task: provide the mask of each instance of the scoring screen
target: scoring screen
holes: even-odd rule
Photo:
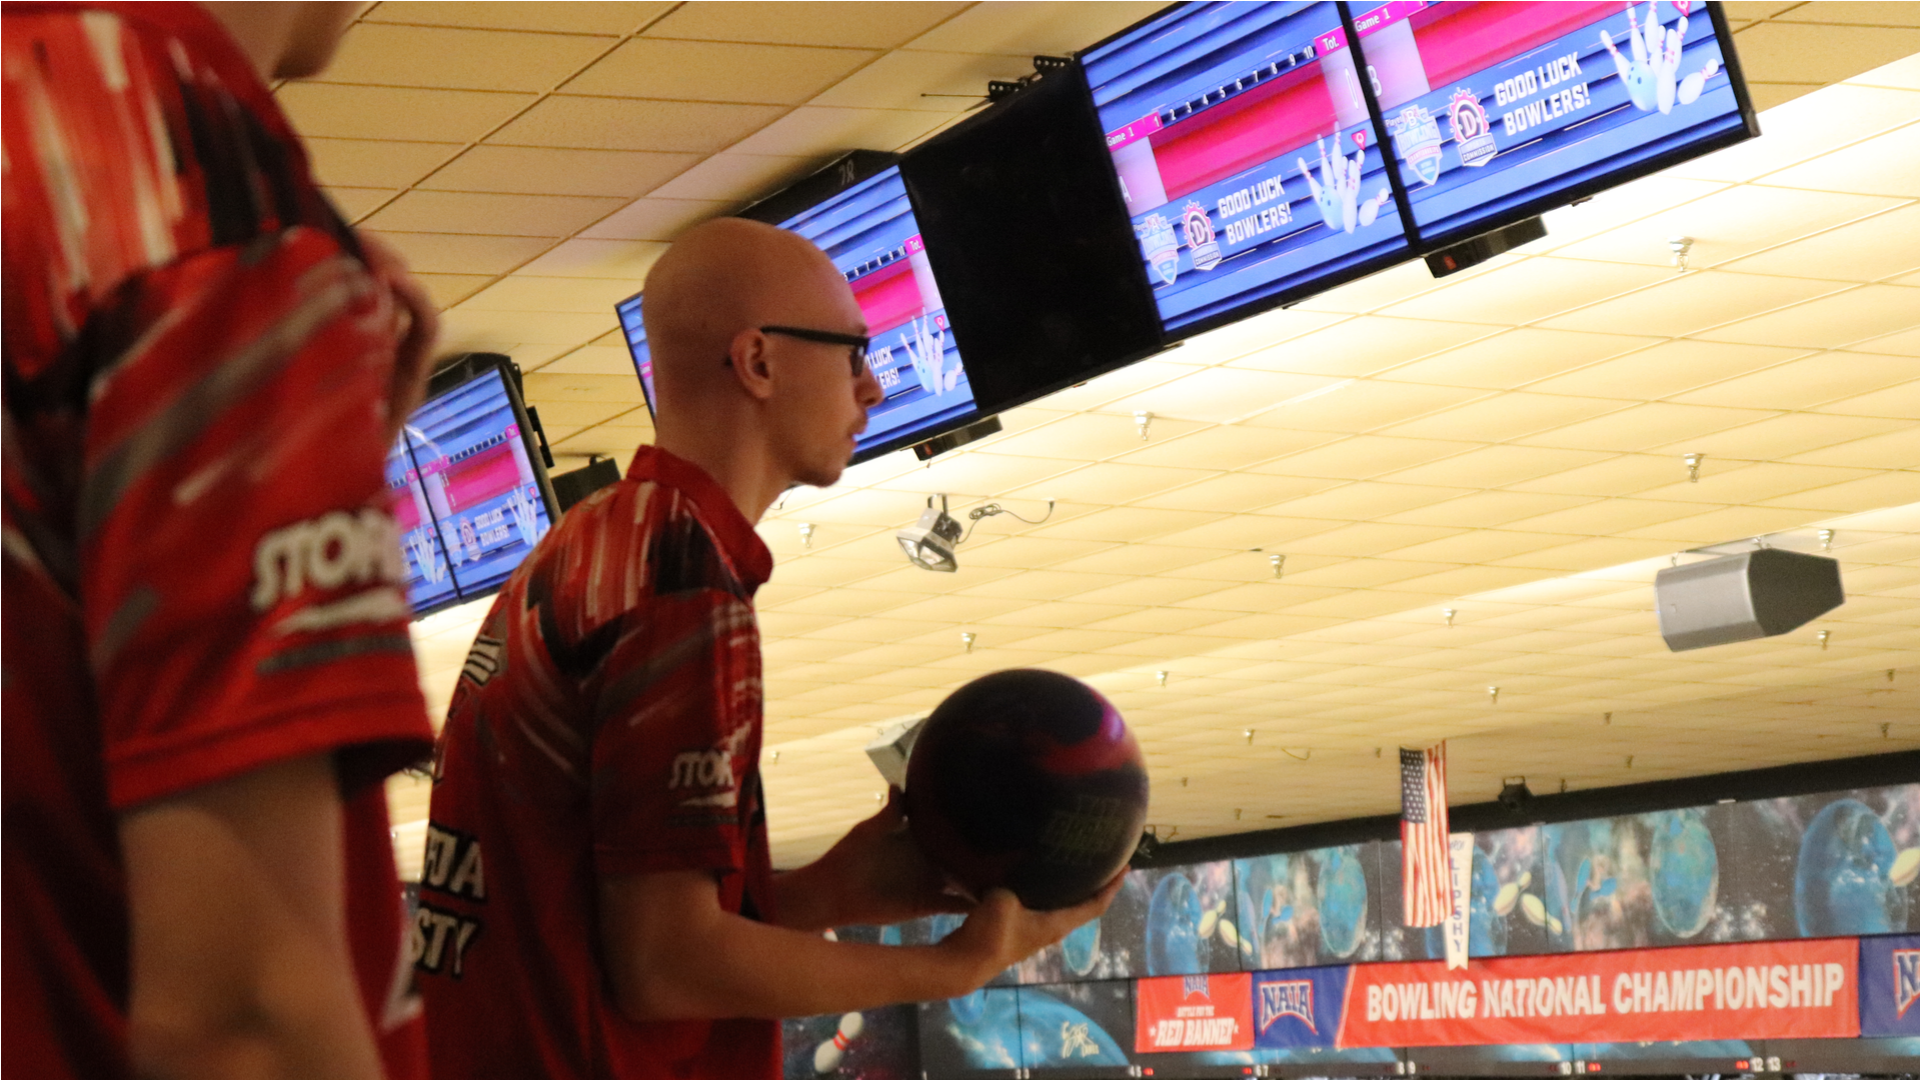
[[[1170,332],[1214,323],[1361,275],[1409,252],[1409,243],[1386,175],[1378,128],[1370,115],[1335,3],[1205,3],[1180,6],[1089,51],[1082,60],[1164,325]]]
[[[1415,225],[1425,241],[1471,235],[1573,196],[1569,193],[1612,175],[1621,181],[1699,143],[1702,151],[1737,136],[1747,124],[1707,5],[1690,1],[1506,3],[1395,1],[1352,4],[1353,19],[1409,195]]]

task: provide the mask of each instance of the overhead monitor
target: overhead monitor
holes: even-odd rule
[[[1163,325],[1171,336],[1184,336],[1351,280],[1409,256],[1409,243],[1381,150],[1382,132],[1371,115],[1335,2],[1308,3],[1194,3],[1171,8],[1080,54]]]
[[[1719,5],[1685,1],[1512,3],[1376,1],[1350,4],[1352,18],[1393,145],[1421,243],[1429,249],[1476,235],[1759,133]]]
[[[530,424],[505,359],[466,363],[449,377],[437,378],[428,399],[410,416],[387,458],[387,475],[392,507],[402,538],[408,596],[417,617],[488,594],[500,588],[557,517],[553,495],[533,441]]]
[[[979,417],[972,387],[899,168],[890,166],[772,223],[800,234],[821,247],[845,277],[864,316],[871,341],[865,360],[886,396],[869,411],[867,429],[856,443],[854,462],[946,433]],[[642,317],[642,296],[635,296],[615,306],[650,408],[658,415],[651,354]],[[794,201],[776,199],[762,205],[777,207]],[[766,217],[752,208],[744,216]]]

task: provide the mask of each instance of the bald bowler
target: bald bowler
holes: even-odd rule
[[[479,633],[439,745],[421,905],[420,975],[436,1072],[442,1075],[537,1075],[555,1077],[776,1077],[781,1069],[777,1019],[962,995],[1103,910],[1113,890],[1078,908],[1040,915],[999,891],[974,902],[950,894],[907,837],[897,796],[814,863],[778,875],[771,870],[759,768],[762,734],[760,655],[752,597],[773,566],[752,525],[788,486],[834,484],[882,394],[865,360],[867,325],[842,274],[805,238],[756,222],[724,218],[690,229],[651,270],[642,307],[654,362],[658,443],[640,448],[625,478],[573,508],[508,583]],[[966,923],[937,946],[902,948],[826,941],[819,932],[834,925],[894,923],[938,912],[968,912]]]

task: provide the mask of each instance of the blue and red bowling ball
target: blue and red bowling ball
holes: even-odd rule
[[[1007,887],[1029,908],[1046,911],[1070,906],[1089,898],[1125,866],[1141,836],[1148,804],[1148,778],[1137,742],[1114,707],[1095,690],[1071,676],[1035,669],[1013,669],[982,676],[954,692],[934,710],[915,742],[909,759],[906,796],[908,818],[915,841],[931,860],[977,896],[994,887]]]

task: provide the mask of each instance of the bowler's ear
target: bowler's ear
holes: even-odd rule
[[[749,396],[757,400],[768,400],[773,393],[769,336],[756,329],[746,329],[737,333],[730,344],[728,361],[736,379]]]

